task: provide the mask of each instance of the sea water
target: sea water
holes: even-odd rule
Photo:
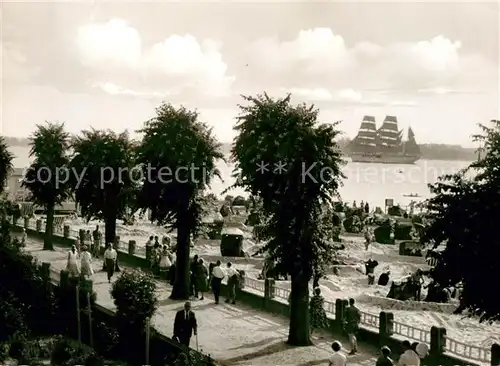
[[[395,204],[406,206],[413,200],[419,201],[429,196],[428,184],[436,182],[439,176],[447,174],[452,174],[467,166],[471,162],[457,161],[421,160],[412,165],[365,163],[354,163],[346,159],[347,163],[342,169],[346,179],[342,180],[343,184],[339,191],[342,200],[351,203],[355,200],[358,204],[361,201],[367,202],[373,207],[379,206],[383,208],[387,198],[392,198]],[[223,192],[235,182],[232,176],[234,165],[219,161],[217,165],[223,180],[216,178],[212,181],[210,190],[218,196],[226,194],[237,195],[247,195],[241,188],[234,189],[226,193]],[[13,163],[16,168],[23,168],[28,166],[30,162],[29,155],[29,146],[14,146],[10,148],[15,157]],[[410,195],[417,195],[422,197],[404,197]]]

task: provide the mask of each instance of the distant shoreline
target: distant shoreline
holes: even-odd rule
[[[459,145],[437,144],[419,144],[422,154],[421,159],[424,160],[451,161],[473,161],[477,160],[478,156],[476,149],[463,147]],[[4,137],[6,144],[10,146],[29,147],[29,140],[26,138],[8,137]],[[350,140],[345,138],[341,138],[338,143],[344,153],[347,154],[347,146]],[[229,154],[231,149],[231,143],[222,143],[222,149],[225,155]]]

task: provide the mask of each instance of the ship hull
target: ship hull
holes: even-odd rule
[[[349,155],[353,162],[373,163],[388,164],[413,164],[420,159],[420,156],[413,155],[399,154],[391,154],[381,153],[377,154],[357,153],[354,152],[349,154]]]

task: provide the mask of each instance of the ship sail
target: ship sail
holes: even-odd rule
[[[364,116],[364,117],[357,135],[352,142],[350,147],[352,151],[363,152],[367,152],[375,150],[377,146],[376,142],[377,136],[377,132],[375,118],[372,116]]]
[[[411,128],[408,131],[408,140],[403,142],[403,130],[399,130],[396,116],[386,116],[382,126],[377,130],[375,118],[371,116],[364,116],[358,133],[349,145],[349,155],[354,163],[361,162],[391,164],[412,164],[419,160],[421,155],[419,146],[416,142],[414,133]]]
[[[408,132],[408,139],[405,143],[405,153],[407,154],[419,156],[421,155],[421,152],[419,147],[416,141],[414,133],[411,127],[409,127]]]
[[[382,125],[378,130],[379,139],[381,147],[392,150],[396,152],[402,150],[402,134],[400,130],[399,132],[397,118],[394,116],[386,116],[386,117]]]

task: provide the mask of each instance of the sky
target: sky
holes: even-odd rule
[[[1,3],[1,134],[8,136],[28,136],[43,121],[62,121],[73,134],[88,128],[137,131],[155,112],[155,108],[163,101],[199,110],[201,119],[210,125],[221,142],[230,142],[234,136],[233,126],[243,100],[240,96],[266,92],[275,98],[291,93],[293,102],[315,104],[320,110],[320,122],[342,121],[340,127],[347,137],[354,138],[364,115],[374,115],[380,125],[386,114],[398,116],[400,128],[412,127],[418,142],[471,145],[471,135],[477,131],[477,124],[500,118],[499,73],[499,4],[475,2],[353,2],[349,3],[329,2],[180,2],[16,2]]]

